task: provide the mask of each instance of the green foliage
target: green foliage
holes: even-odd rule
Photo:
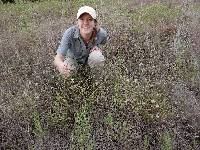
[[[162,135],[162,140],[161,138],[162,144],[162,145],[161,149],[164,150],[172,150],[173,149],[172,142],[172,135],[168,132],[164,132]]]
[[[104,119],[107,124],[112,125],[114,124],[112,114],[108,114]]]
[[[158,86],[152,81],[144,78],[143,80],[131,79],[127,77],[124,73],[125,65],[124,67],[125,62],[126,61],[121,58],[119,58],[123,56],[119,56],[118,61],[115,65],[115,72],[116,76],[114,80],[112,81],[113,87],[113,92],[112,99],[114,107],[119,108],[123,108],[127,106],[127,104],[131,105],[131,106],[136,113],[141,115],[147,123],[153,122],[157,120],[162,120],[172,115],[171,112],[172,107],[170,103],[169,98],[167,95],[167,91],[165,91],[165,87],[161,86],[163,85]],[[106,119],[108,121],[113,118],[109,114]]]
[[[170,116],[170,106],[165,96],[161,93],[157,93],[157,91],[152,91],[152,92],[148,94],[142,93],[139,94],[137,98],[136,109],[140,115],[141,114],[144,117],[147,122],[151,122],[156,120],[163,119],[166,117]]]
[[[55,97],[55,100],[53,101],[51,113],[50,111],[48,115],[48,120],[50,125],[55,127],[59,127],[64,126],[67,121],[68,118],[69,106],[67,102],[67,101],[64,96],[58,93],[57,94]]]
[[[34,6],[34,13],[37,14],[41,14],[45,15],[42,17],[49,18],[59,18],[64,14],[66,17],[67,15],[67,11],[69,11],[67,7],[68,7],[68,2],[55,1],[51,1],[50,4],[48,1],[44,1],[39,3],[41,4],[39,5],[36,4],[32,6]]]
[[[70,2],[69,1],[70,6],[69,11],[71,11],[72,14],[76,14],[76,11],[82,6],[86,5],[90,6],[94,6],[98,1],[99,0],[74,0]]]
[[[97,2],[97,0],[74,0],[73,3],[79,5],[79,7],[82,5],[86,5],[91,4]]]
[[[144,149],[147,150],[148,150],[149,145],[150,147],[149,142],[148,135],[144,135]]]
[[[148,5],[137,8],[134,12],[129,14],[133,20],[134,26],[136,29],[141,30],[142,28],[155,27],[157,24],[162,23],[171,22],[181,15],[181,8],[177,7],[173,8],[169,8],[169,7],[160,3],[156,3],[154,4]]]
[[[4,5],[0,5],[0,10],[1,14],[0,15],[4,23],[9,24],[8,28],[9,28],[11,32],[18,32],[20,31],[25,32],[29,32],[35,28],[37,29],[41,22],[48,20],[48,18],[52,18],[57,19],[61,18],[63,16],[69,16],[71,14],[67,13],[68,9],[67,2],[51,1],[52,2],[44,1],[43,1],[38,4],[39,3],[29,3],[31,2],[23,3],[16,3],[15,5],[9,4],[5,6]]]
[[[198,78],[199,72],[198,66],[197,64],[197,60],[192,58],[188,49],[186,49],[184,50],[178,54],[175,62],[174,68],[176,72],[177,72],[181,79],[184,79],[188,81],[191,80],[193,82]]]
[[[34,125],[33,133],[38,137],[42,137],[44,133],[44,132],[41,121],[40,116],[38,111],[34,111],[33,114],[32,118],[33,116],[33,127]]]
[[[79,147],[79,149],[93,149],[94,143],[90,136],[92,125],[91,127],[90,118],[90,112],[92,108],[91,105],[90,101],[84,100],[85,102],[81,109],[76,113],[75,120],[75,127],[73,132],[72,139],[74,139],[72,146],[71,144],[71,149],[76,149],[74,148]]]

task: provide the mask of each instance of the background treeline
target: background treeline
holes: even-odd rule
[[[28,2],[28,1],[32,2],[41,1],[39,0],[2,0],[0,1],[4,4],[9,3],[15,3],[24,2]]]

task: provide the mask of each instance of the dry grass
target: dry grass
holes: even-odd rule
[[[77,0],[69,3],[53,1],[33,3],[0,5],[0,64],[1,76],[0,89],[0,149],[186,149],[199,149],[200,101],[200,78],[199,74],[200,64],[199,26],[200,3],[194,1],[190,2],[179,2],[175,1],[159,3],[151,1],[109,1],[93,0],[81,1]],[[100,21],[109,31],[109,43],[103,47],[105,49],[106,63],[104,69],[99,72],[92,71],[84,75],[84,70],[78,75],[68,79],[60,77],[52,64],[54,55],[63,31],[73,23],[76,10],[81,4],[89,4],[97,8],[101,17]]]

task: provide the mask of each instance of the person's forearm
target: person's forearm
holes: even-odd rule
[[[59,64],[63,63],[64,59],[64,58],[61,54],[57,54],[55,57],[54,61],[54,65],[57,66],[59,66]]]

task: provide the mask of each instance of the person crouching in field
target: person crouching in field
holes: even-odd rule
[[[72,72],[76,71],[78,67],[88,65],[90,66],[90,68],[102,66],[105,60],[105,59],[100,48],[100,45],[105,44],[107,40],[107,34],[106,30],[101,27],[99,27],[99,25],[97,21],[97,15],[95,10],[91,7],[87,6],[82,6],[84,7],[79,8],[77,15],[77,24],[67,29],[64,34],[62,38],[55,57],[54,63],[58,70],[62,75],[67,76],[71,75]]]

